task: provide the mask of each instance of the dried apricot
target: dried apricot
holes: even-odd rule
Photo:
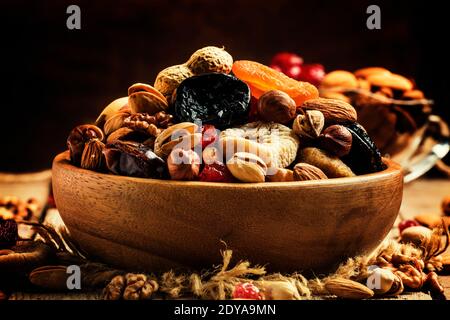
[[[265,92],[271,90],[279,90],[285,92],[295,101],[297,106],[300,106],[306,100],[317,98],[319,95],[317,88],[313,85],[307,82],[303,82],[292,79],[280,72],[269,67],[253,61],[241,60],[234,62],[232,69],[233,73],[235,76],[248,84],[254,97],[258,98]]]

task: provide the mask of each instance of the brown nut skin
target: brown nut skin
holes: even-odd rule
[[[258,113],[262,120],[269,122],[275,122],[285,124],[289,122],[296,117],[296,103],[290,96],[283,92],[278,90],[270,90],[263,94],[260,98],[258,102]]]
[[[294,181],[300,181],[315,180],[328,179],[328,178],[322,170],[312,165],[305,163],[298,163],[294,166],[293,171],[293,177]]]
[[[321,148],[339,157],[342,157],[346,155],[350,152],[352,144],[352,135],[349,130],[345,127],[341,125],[333,125],[326,128],[322,133],[319,138],[319,144]]]
[[[74,128],[69,135],[67,142],[68,150],[69,148],[71,162],[76,165],[79,166],[81,162],[82,156],[86,143],[92,139],[98,139],[99,141],[103,141],[104,135],[101,129],[96,126],[92,125],[81,125]]]
[[[188,181],[197,179],[200,171],[200,164],[201,160],[197,153],[192,150],[186,150],[179,148],[172,150],[167,160],[167,164],[169,173],[172,180],[188,180]]]
[[[450,195],[446,197],[445,197],[442,202],[441,206],[443,214],[447,216],[450,216]]]

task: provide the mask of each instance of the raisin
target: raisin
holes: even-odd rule
[[[183,81],[177,89],[173,112],[178,121],[183,122],[196,122],[200,121],[204,124],[210,124],[220,129],[222,129],[245,123],[247,119],[250,99],[250,90],[247,84],[233,76],[220,73],[210,73],[197,76],[191,77]]]
[[[351,168],[354,173],[358,175],[372,173],[384,170],[386,166],[382,161],[381,153],[380,152],[373,141],[362,126],[356,122],[351,124],[345,125],[352,135],[352,146],[349,154],[341,159]]]

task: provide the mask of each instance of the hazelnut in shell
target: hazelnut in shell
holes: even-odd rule
[[[289,122],[296,117],[296,104],[294,100],[287,94],[281,91],[277,90],[270,90],[265,93],[259,98],[258,105],[258,114],[264,121],[285,124]]]
[[[177,148],[172,150],[167,160],[167,164],[169,173],[172,180],[194,180],[198,177],[200,170],[200,158],[197,153],[192,150],[186,150],[179,148]]]

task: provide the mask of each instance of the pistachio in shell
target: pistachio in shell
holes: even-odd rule
[[[95,122],[95,125],[99,127],[100,128],[102,128],[109,119],[111,117],[121,110],[127,110],[128,108],[128,97],[123,97],[116,99],[113,101],[106,107],[104,109]]]
[[[157,89],[149,85],[140,83],[136,83],[131,86],[128,90],[129,97],[128,99],[128,103],[133,113],[146,113],[150,115],[156,114],[158,112],[167,110],[169,108],[167,100]]]

